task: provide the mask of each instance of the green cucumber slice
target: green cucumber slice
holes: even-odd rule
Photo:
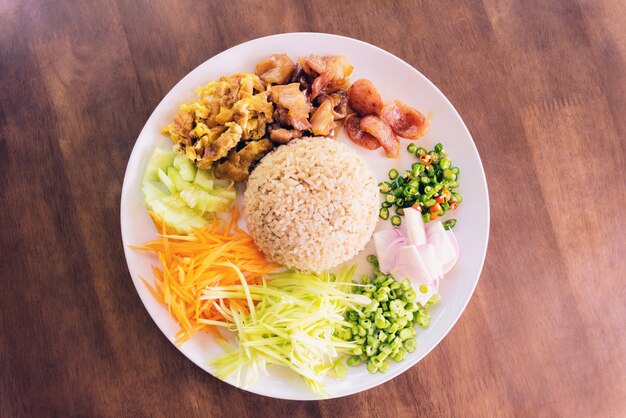
[[[142,189],[144,196],[144,200],[146,203],[155,199],[166,197],[167,195],[156,183],[149,181],[142,181]]]
[[[196,176],[197,169],[193,162],[183,156],[176,156],[173,161],[174,167],[179,170],[180,174],[184,181],[193,182]]]
[[[196,175],[194,180],[194,184],[195,184],[206,191],[210,193],[213,191],[214,182],[213,181],[213,174],[209,171],[201,170],[197,170]]]
[[[177,191],[175,187],[173,182],[161,168],[160,167],[157,171],[158,177],[159,179],[165,186],[169,191],[172,194],[176,193]]]
[[[211,194],[215,195],[216,196],[224,198],[230,201],[234,200],[235,199],[237,194],[235,189],[231,189],[233,190],[225,189],[220,187],[216,187],[212,190]]]
[[[192,183],[185,181],[180,174],[179,170],[172,166],[168,168],[167,172],[167,176],[173,183],[176,190],[179,191],[183,190],[191,186]]]
[[[230,204],[229,200],[218,196],[214,196],[194,185],[180,192],[180,198],[190,207],[195,209],[201,213],[209,212],[224,211],[228,210]]]
[[[148,207],[156,214],[164,220],[165,224],[173,228],[177,233],[186,234],[193,232],[193,227],[203,227],[208,225],[209,221],[203,217],[196,211],[192,209],[177,195],[170,195],[160,198],[154,199],[147,203]]]
[[[148,162],[144,175],[144,180],[154,181],[159,180],[158,173],[158,169],[165,170],[173,164],[175,157],[175,153],[169,150],[158,148],[156,148],[152,154]]]

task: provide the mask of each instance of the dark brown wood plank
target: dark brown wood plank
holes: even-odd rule
[[[626,142],[626,4],[618,0],[555,2],[523,1],[417,2],[303,2],[273,1],[219,2],[10,0],[0,3],[0,196],[2,203],[0,250],[0,416],[207,416],[365,416],[621,416],[626,409],[626,330],[625,326],[626,223],[620,211],[626,204]],[[143,308],[127,273],[119,229],[119,197],[126,163],[136,137],[156,104],[181,77],[214,54],[244,41],[269,34],[295,31],[316,31],[343,34],[375,44],[403,58],[430,78],[452,101],[468,125],[482,157],[490,190],[492,221],[488,255],[479,286],[464,315],[443,342],[417,366],[383,386],[347,398],[315,402],[280,401],[246,393],[212,378],[183,357],[161,334]]]

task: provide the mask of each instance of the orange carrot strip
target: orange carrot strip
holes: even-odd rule
[[[143,282],[153,296],[159,303],[164,304],[164,302],[161,295],[156,288],[152,286],[142,277],[140,277]]]
[[[201,318],[216,321],[224,321],[223,311],[210,301],[200,301],[202,291],[208,287],[240,283],[240,279],[227,262],[232,262],[240,269],[246,281],[250,284],[260,284],[264,275],[276,269],[278,266],[266,260],[262,253],[257,249],[251,237],[237,226],[238,209],[233,207],[229,221],[225,225],[214,218],[209,226],[196,229],[190,235],[178,235],[168,229],[163,221],[155,213],[149,213],[158,232],[157,239],[146,242],[143,246],[131,248],[140,251],[154,253],[159,261],[161,267],[153,266],[154,279],[152,287],[146,280],[142,279],[155,299],[167,307],[169,313],[178,323],[180,328],[175,336],[176,344],[183,344],[197,332],[207,332],[217,337],[221,336],[216,327],[199,321]],[[246,300],[229,299],[221,301],[222,305],[246,312],[250,309]]]

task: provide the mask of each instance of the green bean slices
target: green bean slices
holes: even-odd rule
[[[424,222],[436,219],[450,210],[456,209],[462,201],[462,197],[460,193],[453,191],[459,187],[458,177],[460,171],[458,167],[453,167],[441,143],[436,144],[434,150],[429,151],[412,143],[407,148],[408,152],[414,155],[420,160],[412,164],[411,170],[406,170],[401,174],[395,169],[390,170],[388,175],[390,181],[381,182],[378,186],[380,191],[384,196],[384,200],[379,211],[379,217],[384,220],[389,219],[394,226],[400,226],[405,208],[414,207],[421,211]],[[452,228],[455,224],[448,221],[447,228]],[[395,215],[390,216],[390,211],[394,207]]]
[[[346,313],[346,318],[351,327],[345,327],[344,335],[338,337],[358,344],[347,361],[348,366],[355,366],[366,361],[366,368],[370,373],[386,372],[390,365],[388,360],[392,359],[398,362],[404,360],[407,352],[412,353],[417,347],[415,324],[425,328],[429,325],[430,317],[427,307],[440,300],[437,295],[432,298],[425,307],[415,301],[416,293],[408,279],[398,282],[390,275],[383,275],[378,268],[378,259],[371,254],[367,260],[374,265],[375,271],[373,278],[364,276],[361,285],[355,284],[353,292],[364,295],[370,298],[372,302],[366,307],[361,310],[351,310]]]

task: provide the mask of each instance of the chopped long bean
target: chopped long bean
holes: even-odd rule
[[[347,328],[352,330],[351,334],[345,333],[339,336],[347,341],[357,343],[357,347],[352,350],[351,355],[346,362],[348,366],[356,366],[364,362],[369,373],[385,373],[388,369],[390,359],[399,362],[406,358],[406,354],[414,351],[417,347],[416,332],[414,326],[427,327],[430,320],[430,314],[427,307],[438,301],[438,296],[433,296],[425,306],[415,302],[415,291],[408,279],[398,282],[390,275],[385,275],[380,272],[377,257],[370,255],[366,258],[374,267],[375,273],[374,277],[363,276],[362,285],[353,287],[353,293],[367,296],[372,302],[367,306],[359,311],[355,310],[348,311],[345,315],[346,321],[351,325]]]

